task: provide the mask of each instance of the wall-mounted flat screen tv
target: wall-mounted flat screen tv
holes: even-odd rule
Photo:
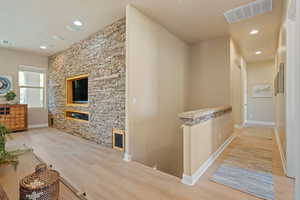
[[[73,103],[80,104],[84,104],[88,103],[88,78],[84,78],[84,79],[73,80],[72,83],[73,102]]]

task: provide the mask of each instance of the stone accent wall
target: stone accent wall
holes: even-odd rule
[[[126,36],[125,19],[121,19],[110,25],[86,39],[73,45],[68,49],[50,57],[49,60],[48,85],[48,104],[49,114],[53,119],[54,123],[54,127],[69,133],[80,136],[111,148],[112,142],[112,128],[125,130],[125,75],[126,71],[125,56],[125,44]],[[77,76],[84,74],[89,74],[89,107],[75,106],[66,106],[66,78]],[[89,123],[75,121],[65,119],[65,110],[72,110],[85,111],[90,113],[90,119]]]

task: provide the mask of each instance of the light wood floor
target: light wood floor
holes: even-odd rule
[[[273,150],[273,171],[275,186],[277,200],[292,200],[293,194],[294,181],[284,176],[282,169],[279,152],[273,135],[271,144],[264,138],[255,136],[251,136],[251,129],[245,129],[240,132],[237,137],[221,155],[213,165],[208,170],[196,185],[192,187],[183,185],[178,178],[172,176],[152,169],[135,162],[124,162],[120,153],[113,150],[105,148],[82,139],[59,131],[55,129],[36,129],[28,132],[12,134],[8,143],[9,148],[14,148],[23,144],[32,147],[37,155],[60,172],[62,176],[80,191],[87,193],[88,199],[95,200],[199,200],[258,200],[257,198],[213,182],[209,180],[214,172],[226,157],[227,152],[236,145],[240,144],[258,146],[262,146]],[[261,129],[262,135],[265,129]],[[257,129],[254,134],[257,134]]]
[[[36,165],[40,164],[42,162],[31,152],[27,152],[18,157],[19,162],[16,169],[14,166],[10,165],[2,165],[0,168],[0,185],[2,186],[10,200],[15,200],[19,199],[19,189],[18,185],[20,180],[26,176],[34,172],[35,170]],[[74,190],[73,190],[72,186],[65,181],[61,179],[60,186],[60,193],[59,200],[81,200],[79,199],[85,200],[85,198],[81,196],[76,195],[78,191]]]

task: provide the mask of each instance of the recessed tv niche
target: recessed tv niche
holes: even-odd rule
[[[79,76],[70,78],[67,79],[66,87],[67,91],[67,104],[71,105],[69,104],[83,105],[83,106],[88,104],[88,75],[83,75]]]

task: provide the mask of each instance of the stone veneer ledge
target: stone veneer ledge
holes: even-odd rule
[[[227,113],[232,112],[232,107],[230,106],[219,106],[221,107],[209,108],[192,111],[182,113],[177,116],[184,122],[184,125],[191,126],[201,123],[202,123],[211,119],[213,119],[223,115]]]
[[[106,27],[100,31],[92,35],[86,39],[73,45],[68,49],[52,56],[49,59],[48,84],[48,102],[49,114],[54,122],[54,127],[61,130],[74,135],[78,135],[82,137],[108,147],[112,147],[112,128],[125,130],[125,88],[126,66],[125,57],[126,51],[125,47],[126,33],[126,28],[125,17]],[[66,106],[66,91],[65,86],[66,78],[76,76],[89,73],[89,87],[88,91],[89,104],[87,107],[79,106]],[[90,112],[90,120],[88,123],[65,119],[65,110],[73,110],[86,112]]]

